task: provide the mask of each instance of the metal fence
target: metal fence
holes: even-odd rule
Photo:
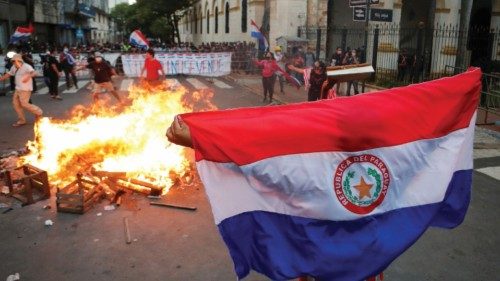
[[[482,85],[480,102],[479,107],[480,110],[477,121],[477,124],[484,125],[491,125],[495,124],[500,121],[500,73],[496,74],[483,73],[482,78]],[[448,74],[452,75],[460,73],[466,71],[466,69],[452,66],[446,64],[446,69]]]
[[[448,75],[446,65],[463,68],[470,65],[479,66],[486,72],[500,72],[500,28],[472,27],[462,30],[456,25],[437,25],[433,28],[429,28],[423,25],[411,27],[402,26],[398,24],[380,24],[378,25],[370,25],[368,29],[362,28],[332,27],[328,29],[299,27],[298,34],[303,38],[310,39],[309,46],[324,49],[328,46],[326,61],[328,62],[336,47],[341,47],[344,52],[350,49],[357,49],[361,59],[371,63],[376,70],[377,83],[388,84],[384,86],[402,85],[434,79]],[[404,55],[408,64],[402,67],[399,63]],[[367,37],[367,48],[365,48],[365,37]],[[328,43],[324,40],[328,35]]]

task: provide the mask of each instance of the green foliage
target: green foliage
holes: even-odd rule
[[[126,34],[136,29],[140,29],[147,37],[152,37],[159,38],[165,41],[175,41],[175,35],[179,41],[177,29],[178,19],[176,14],[190,6],[194,0],[137,0],[135,4],[130,5],[126,3],[116,5],[111,12],[112,17],[118,25],[119,30]]]

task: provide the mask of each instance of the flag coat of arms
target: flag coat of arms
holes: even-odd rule
[[[472,176],[472,150],[476,112],[481,86],[481,71],[476,68],[453,77],[351,97],[281,106],[250,108],[186,114],[181,116],[189,128],[195,152],[198,170],[206,190],[217,226],[232,258],[238,278],[244,278],[252,269],[274,280],[287,280],[302,276],[311,276],[321,280],[362,280],[379,273],[408,248],[431,226],[453,228],[463,222],[470,200]]]

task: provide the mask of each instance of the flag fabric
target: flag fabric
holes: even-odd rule
[[[15,44],[19,42],[19,41],[28,40],[31,35],[34,31],[34,28],[32,24],[30,23],[28,27],[17,27],[15,31],[12,35],[9,42],[11,44]]]
[[[259,45],[259,50],[263,51],[268,50],[269,46],[268,42],[266,38],[259,28],[253,20],[251,20],[251,25],[250,23],[251,31],[251,37],[258,39]]]
[[[481,86],[481,70],[474,68],[456,76],[384,91],[356,96],[290,105],[183,114],[182,119],[189,126],[199,173],[211,204],[215,221],[232,258],[238,278],[244,278],[252,269],[274,280],[287,280],[303,276],[311,276],[321,280],[362,280],[380,273],[419,238],[429,226],[452,228],[463,222],[470,199],[472,176],[472,152],[475,120]]]
[[[149,47],[149,43],[147,39],[144,35],[140,30],[134,30],[131,34],[129,40],[129,41],[131,44],[141,48],[147,48]]]
[[[312,67],[308,67],[304,69],[303,75],[305,90],[308,91],[310,86],[310,82],[309,81],[312,69]]]
[[[279,72],[290,84],[298,89],[300,88],[302,84],[299,80],[292,76],[284,70],[279,66],[278,65],[279,71]]]

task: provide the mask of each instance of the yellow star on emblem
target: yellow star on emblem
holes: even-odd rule
[[[370,190],[373,185],[374,184],[367,184],[362,176],[359,184],[354,186],[359,192],[359,199],[361,199],[366,196],[366,197],[371,198],[371,195]]]

